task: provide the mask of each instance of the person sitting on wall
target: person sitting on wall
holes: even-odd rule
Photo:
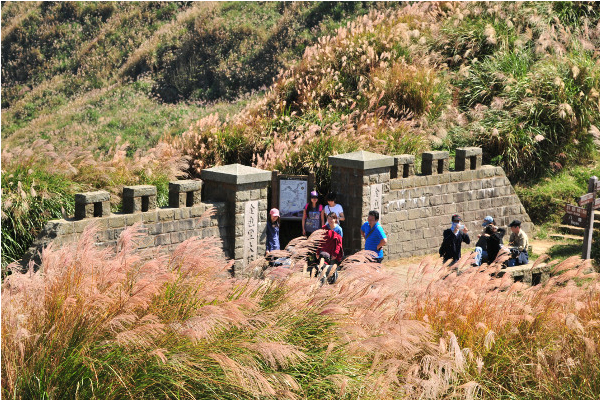
[[[518,265],[523,265],[528,263],[528,238],[524,231],[521,230],[521,221],[517,220],[513,220],[509,225],[511,229],[511,233],[508,244],[510,248],[511,254],[511,258],[507,262],[507,266],[510,267]]]
[[[487,251],[488,263],[492,263],[496,258],[500,250],[503,246],[503,239],[507,230],[503,228],[498,227],[493,224],[488,224],[485,229],[484,233],[487,240]]]
[[[453,260],[450,266],[460,259],[461,255],[461,246],[462,242],[469,244],[470,240],[468,233],[468,230],[465,225],[461,223],[462,219],[458,214],[454,214],[451,219],[452,223],[451,227],[443,231],[443,240],[439,250],[439,255],[444,258],[444,263],[451,259]]]
[[[337,223],[337,216],[335,212],[331,212],[327,217],[328,223],[321,228],[327,231],[324,241],[317,252],[317,258],[325,257],[328,263],[334,260],[340,263],[343,256],[343,251],[342,242],[343,232],[341,228]]]
[[[478,235],[478,240],[476,244],[475,251],[476,252],[474,264],[476,266],[480,266],[483,261],[488,261],[488,254],[487,250],[489,234],[488,236],[485,231],[487,226],[494,223],[493,217],[489,216],[486,216],[482,224],[483,229],[482,233]]]
[[[383,246],[387,244],[387,237],[379,221],[379,212],[375,210],[371,210],[368,214],[368,220],[362,225],[361,230],[362,235],[365,240],[365,250],[369,250],[377,253],[377,258],[374,260],[378,263],[381,263],[383,258]]]

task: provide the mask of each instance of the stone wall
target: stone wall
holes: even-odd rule
[[[231,221],[225,210],[225,203],[214,202],[212,203],[201,203],[190,207],[180,208],[166,208],[130,214],[118,213],[113,213],[107,216],[77,220],[73,218],[49,221],[34,244],[35,249],[40,249],[50,242],[57,246],[77,241],[88,226],[92,225],[96,226],[95,244],[100,247],[115,247],[120,234],[128,227],[140,222],[140,230],[144,235],[137,243],[138,249],[161,247],[166,251],[171,251],[180,243],[192,237],[207,237],[214,236],[222,238],[224,250],[227,251],[230,239],[227,234],[227,230],[231,225]],[[211,216],[207,216],[211,210],[215,213]]]
[[[137,241],[137,250],[156,248],[170,252],[180,243],[192,237],[217,237],[221,239],[225,255],[234,260],[234,272],[243,276],[246,265],[265,253],[267,210],[267,188],[272,176],[271,172],[236,164],[212,168],[202,171],[202,180],[192,180],[174,181],[169,184],[169,207],[156,208],[156,187],[147,185],[123,187],[123,213],[110,213],[109,192],[102,191],[75,194],[75,217],[48,222],[30,250],[29,259],[51,242],[58,246],[76,241],[90,224],[96,225],[95,244],[100,247],[114,247],[120,235],[126,228],[138,223],[143,236]]]
[[[448,171],[449,157],[447,152],[428,152],[423,154],[421,173],[416,175],[414,155],[387,156],[362,151],[329,157],[332,170],[331,189],[337,193],[345,215],[343,245],[347,255],[365,248],[360,229],[370,210],[379,210],[381,223],[388,236],[388,245],[383,249],[389,259],[438,252],[443,230],[449,227],[452,214],[460,213],[474,240],[481,229],[481,222],[486,215],[494,216],[498,225],[505,226],[513,219],[521,219],[525,232],[530,232],[533,226],[501,167],[481,166],[481,148],[463,148],[456,151],[455,171]],[[145,234],[138,242],[138,249],[158,248],[169,251],[188,238],[214,236],[221,238],[225,255],[234,260],[234,273],[243,276],[247,265],[265,252],[269,186],[273,172],[235,164],[202,170],[201,180],[174,181],[169,184],[169,207],[156,209],[156,186],[128,186],[123,189],[123,212],[111,214],[108,191],[75,194],[75,218],[49,221],[31,249],[33,253],[51,242],[60,245],[77,240],[86,227],[93,223],[97,226],[96,245],[107,247],[114,246],[123,229],[138,223]],[[200,217],[210,209],[215,213],[209,219]]]
[[[347,255],[364,248],[364,242],[360,230],[361,223],[366,222],[369,210],[377,210],[380,214],[380,221],[388,237],[388,245],[384,249],[385,257],[392,259],[410,256],[436,253],[441,243],[443,230],[450,227],[452,215],[457,213],[461,215],[474,243],[482,229],[481,224],[484,216],[491,215],[499,226],[505,226],[514,219],[523,221],[522,228],[529,233],[534,226],[501,167],[481,166],[481,149],[476,148],[457,149],[456,167],[461,170],[449,171],[449,156],[447,152],[427,152],[422,155],[422,173],[415,176],[414,155],[386,156],[362,151],[329,157],[332,168],[332,189],[338,193],[339,203],[343,205],[346,217],[343,244]]]

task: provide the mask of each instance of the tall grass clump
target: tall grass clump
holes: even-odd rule
[[[426,23],[427,17],[411,15],[407,11],[387,10],[372,12],[338,29],[335,35],[320,38],[318,44],[306,48],[302,60],[294,66],[282,71],[263,98],[251,104],[242,112],[232,117],[211,116],[200,120],[180,137],[166,139],[172,146],[193,158],[192,171],[196,172],[208,165],[224,162],[247,162],[249,157],[253,165],[262,168],[278,168],[287,173],[303,173],[310,169],[316,172],[318,181],[326,185],[328,181],[327,156],[352,149],[363,149],[388,153],[400,150],[414,152],[426,149],[428,144],[419,128],[426,115],[434,115],[444,103],[444,97],[438,96],[441,80],[419,44],[420,31]],[[413,64],[407,64],[405,48],[414,48]],[[237,146],[227,144],[228,138]]]
[[[2,154],[2,270],[9,263],[23,257],[47,221],[73,215],[74,209],[73,195],[77,192],[101,189],[111,192],[111,201],[116,208],[120,205],[120,197],[123,185],[142,184],[155,184],[158,189],[158,203],[163,206],[168,203],[168,181],[184,175],[188,161],[163,144],[144,152],[138,151],[131,158],[127,156],[127,144],[112,148],[104,158],[99,160],[94,157],[91,151],[75,147],[65,154],[58,154],[53,145],[42,139],[38,139],[29,146],[4,148]]]
[[[510,178],[530,181],[553,174],[566,166],[590,161],[596,151],[597,129],[594,125],[600,116],[598,105],[600,88],[600,71],[594,51],[600,39],[599,31],[590,28],[598,23],[597,7],[590,5],[540,4],[515,3],[484,5],[480,3],[453,5],[454,14],[443,23],[442,36],[435,44],[448,58],[452,83],[460,90],[456,95],[461,120],[446,127],[450,134],[446,140],[448,146],[471,144],[482,146],[489,161],[503,166]],[[573,11],[582,15],[581,23],[575,26],[569,23]]]
[[[428,257],[402,275],[368,262],[364,254],[356,254],[344,263],[338,282],[322,287],[317,280],[304,277],[296,266],[267,270],[265,280],[231,278],[217,239],[188,239],[171,254],[156,253],[151,257],[133,251],[137,237],[134,228],[123,232],[115,252],[94,247],[92,230],[88,230],[77,244],[60,249],[47,248],[42,256],[42,268],[35,273],[9,275],[2,285],[2,395],[8,398],[43,397],[152,398],[166,396],[174,398],[363,398],[384,399],[407,398],[490,397],[592,399],[600,392],[600,355],[598,347],[600,310],[599,275],[590,271],[591,263],[574,257],[550,264],[554,277],[533,288],[512,280],[508,274],[498,278],[504,255],[494,264],[472,269],[468,255],[452,268]]]

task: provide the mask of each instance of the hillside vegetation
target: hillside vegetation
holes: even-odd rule
[[[328,155],[362,149],[390,154],[407,153],[472,145],[484,147],[485,162],[503,166],[513,184],[524,183],[529,188],[541,179],[569,175],[572,167],[597,168],[600,133],[597,127],[600,114],[600,24],[600,7],[595,3],[298,3],[132,3],[6,2],[2,7],[2,140],[3,238],[3,264],[19,255],[45,220],[61,215],[61,207],[69,211],[73,191],[97,187],[112,190],[117,205],[120,184],[155,183],[165,198],[166,181],[217,164],[236,162],[295,174],[315,170],[319,191],[329,189]],[[563,193],[552,201],[571,201],[576,192]],[[540,212],[536,223],[557,217]],[[526,196],[533,203],[539,196]]]

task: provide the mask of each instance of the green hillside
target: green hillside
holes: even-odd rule
[[[164,202],[167,180],[217,164],[236,162],[293,173],[315,171],[320,192],[329,187],[328,155],[360,148],[390,154],[415,153],[432,148],[452,151],[459,146],[475,145],[484,147],[485,162],[503,166],[537,224],[557,219],[561,203],[584,191],[587,170],[598,171],[600,66],[598,60],[600,7],[595,3],[343,3],[321,2],[308,3],[104,2],[5,2],[2,6],[2,113],[3,265],[21,254],[45,220],[70,212],[72,192],[93,188],[112,189],[116,207],[121,184],[156,183]],[[544,189],[528,192],[546,179],[574,182],[571,190]],[[539,199],[551,199],[553,213],[544,212]]]

